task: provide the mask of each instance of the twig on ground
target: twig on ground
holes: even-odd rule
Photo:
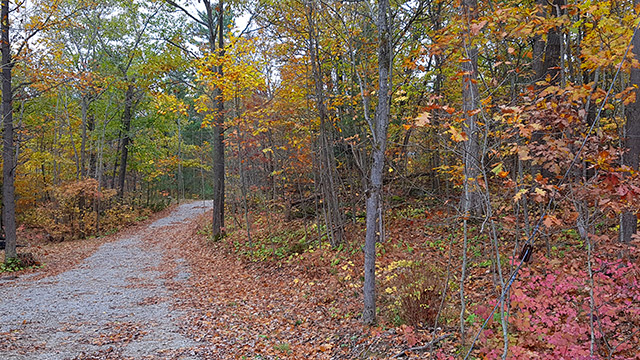
[[[451,332],[450,334],[446,334],[442,335],[439,337],[432,340],[428,343],[424,345],[416,347],[409,348],[402,351],[393,357],[394,358],[398,358],[408,355],[405,353],[410,352],[419,352],[424,351],[428,349],[432,346],[441,341],[451,336],[452,336]]]

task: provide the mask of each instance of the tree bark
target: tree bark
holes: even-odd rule
[[[546,43],[542,40],[542,36],[538,35],[534,36],[533,49],[533,63],[532,65],[535,75],[534,83],[543,80],[548,76],[550,77],[550,83],[554,84],[558,83],[560,70],[560,60],[562,37],[561,30],[554,26],[547,33],[547,39]],[[536,0],[536,4],[540,8],[538,15],[542,17],[550,16],[551,17],[557,17],[563,14],[564,10],[563,8],[565,0],[553,0],[550,11],[545,11],[545,6],[551,3],[545,0]]]
[[[2,55],[2,101],[3,131],[3,181],[2,188],[3,192],[2,203],[2,216],[4,228],[5,240],[5,262],[9,262],[13,259],[17,258],[16,249],[16,230],[15,207],[15,167],[16,165],[14,147],[13,106],[12,72],[13,62],[11,56],[11,52],[9,32],[9,0],[2,0],[0,13],[1,21],[1,35],[2,43],[0,47]]]
[[[123,135],[121,143],[121,150],[120,168],[118,180],[118,194],[120,198],[124,198],[124,190],[128,157],[128,148],[130,140],[130,134],[131,122],[133,115],[135,88],[134,84],[129,84],[125,96],[125,105],[122,120],[122,133]]]
[[[97,154],[99,146],[95,146],[95,141],[92,146],[89,147],[89,161],[88,168],[86,172],[87,177],[91,175],[91,174],[95,174],[97,167],[97,159],[98,155]],[[93,114],[89,114],[88,118],[87,129],[89,134],[92,134],[95,129],[95,117]],[[94,177],[97,178],[97,176]]]
[[[539,35],[534,36],[533,51],[533,68],[535,73],[533,81],[534,85],[539,81],[546,80],[548,76],[550,85],[557,85],[561,77],[560,70],[562,34],[561,30],[557,27],[553,27],[547,33],[547,42],[542,41],[542,37]],[[560,16],[563,12],[564,0],[552,0],[552,3],[545,0],[536,0],[536,3],[539,8],[538,16],[544,16],[555,17]],[[531,164],[531,172],[534,176],[539,173],[548,178],[553,176],[539,164]],[[539,131],[534,131],[531,138],[531,144],[540,144],[543,139],[543,132]],[[545,9],[547,4],[551,4],[550,9]]]
[[[466,38],[463,51],[466,58],[462,65],[463,74],[462,95],[462,107],[463,113],[466,119],[463,126],[468,138],[464,143],[464,154],[463,154],[465,190],[462,199],[462,207],[466,216],[473,214],[477,215],[482,212],[481,197],[481,192],[479,187],[478,178],[480,175],[480,167],[479,156],[480,158],[479,134],[477,121],[478,87],[477,83],[478,77],[478,51],[477,47],[471,44],[471,33],[467,30]],[[463,0],[463,17],[466,23],[470,24],[473,20],[477,18],[477,0]]]
[[[558,84],[562,75],[560,72],[561,50],[563,40],[561,30],[557,27],[553,27],[547,34],[547,40],[544,61],[542,68],[544,72],[542,79],[543,79],[549,76],[552,84]],[[550,12],[552,17],[557,17],[561,16],[563,12],[564,0],[554,0]]]
[[[212,149],[213,164],[212,168],[213,176],[213,205],[212,228],[212,235],[214,239],[224,236],[224,215],[225,193],[225,162],[224,133],[225,129],[224,124],[224,101],[221,89],[215,88],[212,94],[212,98],[213,106],[216,110],[212,132]],[[206,28],[208,41],[209,51],[212,54],[218,53],[221,57],[225,55],[224,46],[224,1],[220,0],[218,4],[214,9],[210,0],[202,0],[206,14],[206,18],[202,20],[191,14],[185,9],[172,0],[165,0],[168,4],[178,9],[194,20],[198,23]],[[217,66],[211,70],[215,72],[221,77],[223,76],[223,66]],[[213,13],[215,9],[217,14]]]
[[[536,82],[544,79],[545,71],[543,66],[544,64],[544,55],[545,43],[542,39],[542,35],[537,34],[533,37],[532,52],[532,68],[534,73],[534,77],[533,81],[534,85]],[[536,0],[536,5],[538,8],[537,14],[540,18],[545,16],[544,7],[546,3],[546,0]]]
[[[462,95],[462,109],[466,119],[463,126],[468,138],[464,143],[463,163],[464,167],[464,190],[462,195],[463,223],[463,247],[460,283],[460,296],[461,302],[460,319],[461,346],[465,346],[465,326],[466,306],[464,288],[466,278],[468,235],[468,219],[471,214],[477,215],[481,213],[481,195],[478,180],[480,173],[480,158],[479,137],[476,112],[478,97],[477,75],[478,65],[478,49],[472,44],[471,31],[467,29],[463,41],[463,54],[466,58],[462,65],[463,74]],[[477,18],[477,0],[463,0],[462,5],[463,18],[469,29],[472,21]]]
[[[224,236],[224,215],[225,193],[225,165],[224,142],[224,101],[221,89],[217,88],[214,91],[216,113],[215,122],[213,128],[213,137],[212,141],[213,153],[213,206],[212,235],[215,239]],[[224,40],[223,36],[224,24],[223,20],[224,10],[224,2],[221,0],[217,8],[218,12],[217,19],[218,43],[217,50],[220,57],[224,56]],[[223,68],[220,64],[216,70],[219,77],[223,77]],[[213,35],[211,46],[212,53],[215,50],[215,35]],[[208,14],[213,14],[209,10]]]
[[[392,84],[392,75],[391,71],[392,57],[391,26],[389,16],[389,0],[379,0],[377,21],[378,33],[378,47],[379,97],[374,123],[370,124],[373,140],[373,160],[370,175],[370,181],[367,199],[366,228],[366,234],[364,254],[365,259],[364,270],[364,299],[363,322],[367,324],[376,324],[375,255],[375,245],[381,233],[380,206],[382,195],[383,174],[387,141],[387,133],[389,122]]]
[[[627,120],[625,126],[625,146],[628,150],[623,156],[623,164],[629,166],[635,171],[639,171],[640,159],[640,68],[633,67],[630,72],[630,85],[635,87],[636,100],[627,106],[625,113]],[[627,211],[622,214],[621,218],[619,238],[623,242],[630,242],[632,235],[637,232],[637,216],[635,212]],[[632,42],[632,51],[636,59],[640,59],[640,35],[635,32]],[[640,4],[640,0],[634,0],[634,4],[637,8]]]
[[[83,94],[81,100],[81,110],[82,122],[81,129],[82,133],[80,153],[80,161],[81,175],[81,179],[85,179],[87,174],[86,161],[86,153],[87,135],[88,101],[87,96]]]
[[[84,179],[88,177],[91,172],[92,166],[91,159],[92,161],[92,153],[89,157],[89,164],[87,168],[87,144],[89,141],[89,137],[94,129],[93,119],[93,115],[89,114],[89,109],[90,105],[93,100],[93,97],[91,93],[83,93],[80,100],[82,121],[81,128],[81,134],[82,132],[80,155],[81,178]]]

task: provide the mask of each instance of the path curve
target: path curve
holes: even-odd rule
[[[197,359],[192,349],[198,345],[179,331],[183,313],[172,308],[173,297],[168,282],[186,282],[190,275],[187,263],[184,259],[171,258],[173,270],[168,278],[164,261],[169,241],[175,241],[179,234],[189,236],[185,233],[189,221],[211,208],[211,202],[200,201],[181,205],[170,214],[135,233],[103,245],[91,256],[74,268],[58,275],[34,281],[17,280],[0,287],[0,359],[7,360],[41,359],[52,360],[87,359]]]

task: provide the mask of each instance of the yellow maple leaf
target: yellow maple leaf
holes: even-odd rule
[[[430,118],[431,116],[429,112],[423,112],[416,117],[415,122],[415,126],[421,127],[425,126],[430,123]]]

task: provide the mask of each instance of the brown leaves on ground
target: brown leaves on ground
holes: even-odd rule
[[[99,334],[96,338],[91,340],[91,344],[101,346],[111,344],[126,343],[144,336],[147,332],[140,329],[142,325],[129,322],[113,322],[105,325],[105,329],[109,332]]]
[[[340,353],[342,359],[351,357],[349,344],[365,332],[356,316],[358,300],[346,291],[336,291],[337,283],[336,279],[319,279],[314,276],[320,271],[307,272],[303,265],[291,266],[281,266],[265,263],[255,266],[243,262],[222,243],[209,243],[204,235],[186,239],[175,233],[177,249],[166,249],[175,257],[188,258],[192,274],[188,287],[176,282],[174,288],[180,299],[180,307],[189,311],[189,335],[195,340],[206,344],[200,351],[205,358],[238,359],[260,356],[264,358],[297,359],[303,358],[328,359]]]
[[[360,274],[362,257],[359,251],[346,255],[336,266],[336,255],[341,253],[326,246],[319,246],[284,259],[253,262],[234,251],[233,236],[219,242],[210,242],[205,235],[198,235],[198,231],[209,219],[208,214],[194,224],[173,233],[173,238],[165,242],[169,247],[165,253],[170,257],[164,264],[169,280],[177,274],[171,268],[178,258],[188,259],[192,275],[188,282],[173,282],[172,290],[178,295],[179,308],[189,312],[187,333],[193,339],[204,344],[197,352],[206,359],[387,359],[412,345],[423,345],[434,336],[429,331],[403,327],[404,331],[384,323],[372,328],[363,326],[360,317],[362,303]],[[291,226],[291,223],[276,221],[269,225],[274,227]],[[408,357],[421,355],[407,352]],[[271,228],[272,232],[279,232],[279,228]],[[186,239],[183,234],[195,234]]]

